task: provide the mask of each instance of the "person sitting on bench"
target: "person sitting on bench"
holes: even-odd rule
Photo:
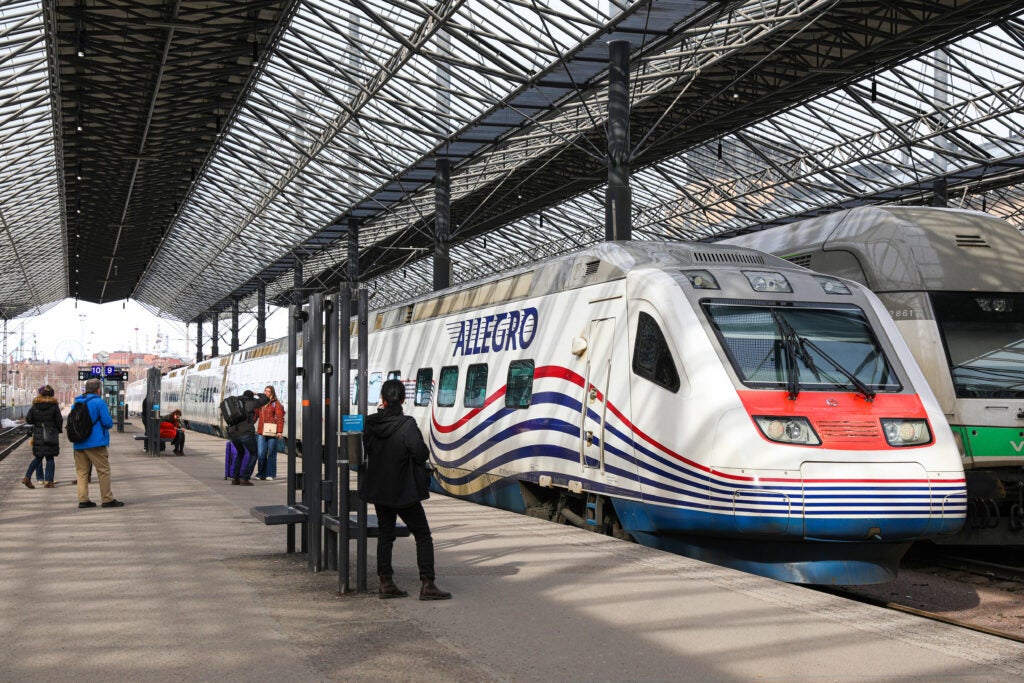
[[[173,412],[161,418],[160,429],[160,435],[161,439],[170,439],[173,450],[176,455],[183,455],[183,449],[185,436],[184,431],[181,426],[181,410],[174,410]]]

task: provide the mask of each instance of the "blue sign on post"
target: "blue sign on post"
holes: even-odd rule
[[[364,415],[342,415],[342,432],[362,432],[364,424]]]

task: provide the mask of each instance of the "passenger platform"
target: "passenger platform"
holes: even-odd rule
[[[286,525],[267,525],[251,516],[250,507],[285,503],[285,456],[279,456],[279,479],[241,488],[224,479],[224,440],[188,432],[184,456],[146,454],[131,432],[111,435],[112,492],[126,507],[77,509],[71,444],[65,442],[57,462],[57,488],[28,490],[19,483],[32,456],[27,443],[0,463],[0,680],[199,681],[846,681],[1018,681],[1024,678],[1024,645],[722,568],[583,531],[434,495],[425,505],[434,534],[439,586],[455,595],[451,601],[419,602],[414,540],[398,539],[395,550],[396,582],[411,593],[408,599],[380,600],[372,593],[337,594],[336,571],[308,572],[305,554],[286,554]],[[369,571],[374,589],[375,541],[369,543]],[[99,502],[98,482],[89,487],[93,501]]]

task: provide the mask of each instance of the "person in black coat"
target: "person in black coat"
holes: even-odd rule
[[[257,395],[252,390],[245,390],[241,396],[245,412],[247,417],[240,422],[226,426],[227,435],[236,449],[237,456],[233,467],[231,484],[236,485],[253,486],[250,480],[257,461],[258,447],[255,429],[258,409],[269,403],[269,398],[261,393]],[[246,470],[242,472],[242,466],[247,450],[249,454]]]
[[[367,467],[362,480],[361,495],[366,502],[374,504],[378,522],[377,553],[377,573],[380,580],[379,598],[405,597],[409,594],[397,586],[393,580],[392,554],[395,537],[396,518],[400,517],[415,538],[417,561],[421,583],[420,600],[439,600],[451,598],[451,593],[439,589],[435,584],[433,540],[421,501],[429,497],[428,449],[414,419],[403,414],[401,405],[405,397],[405,387],[400,380],[388,380],[382,385],[381,394],[383,407],[365,420],[364,439]]]
[[[44,458],[45,459],[44,488],[51,488],[55,486],[54,480],[55,464],[54,459],[59,453],[60,448],[59,441],[64,422],[60,407],[54,395],[54,389],[49,385],[43,385],[39,390],[25,418],[25,422],[33,425],[33,438],[32,447],[34,458],[21,482],[28,488],[35,488],[31,480],[31,473],[38,468]]]

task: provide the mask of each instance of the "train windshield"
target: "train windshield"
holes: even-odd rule
[[[851,391],[863,394],[870,399],[876,392],[896,392],[902,389],[862,310],[857,307],[831,304],[801,303],[780,305],[767,302],[726,301],[707,301],[704,308],[741,381],[750,387],[787,389],[793,397],[801,391]]]
[[[931,292],[931,297],[936,318],[946,351],[957,398],[1024,398],[1024,294],[961,292]]]

